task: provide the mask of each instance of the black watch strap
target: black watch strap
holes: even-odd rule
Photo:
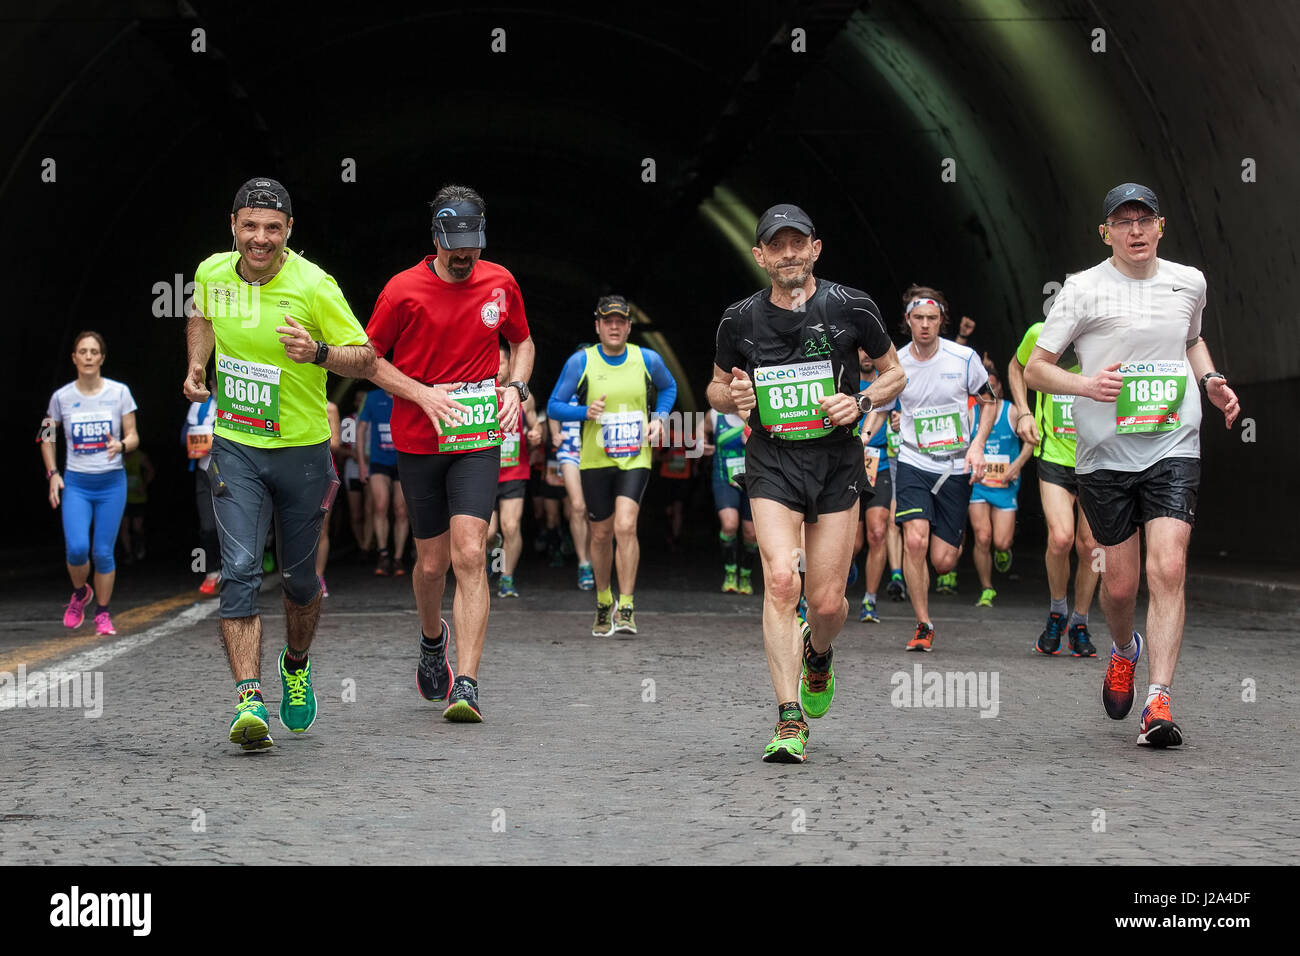
[[[316,341],[317,349],[315,357],[312,364],[321,365],[327,360],[328,356],[329,348],[328,344],[322,341]]]
[[[1223,380],[1226,385],[1227,381],[1226,376],[1217,371],[1211,371],[1206,373],[1201,378],[1199,382],[1200,388],[1204,391],[1207,386],[1208,380],[1212,378],[1218,378]]]
[[[508,382],[508,387],[513,387],[518,391],[521,402],[526,401],[529,395],[529,391],[526,383],[519,381],[514,381],[509,383]]]

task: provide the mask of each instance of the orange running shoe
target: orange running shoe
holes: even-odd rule
[[[1134,671],[1142,650],[1142,639],[1140,634],[1133,632],[1133,639],[1137,647],[1137,652],[1132,660],[1123,657],[1113,646],[1109,664],[1104,680],[1102,695],[1103,705],[1109,717],[1116,720],[1124,719],[1131,710],[1134,697]]]
[[[909,642],[906,647],[906,651],[931,652],[934,635],[934,629],[930,624],[918,623],[914,637]]]
[[[1166,693],[1160,692],[1148,703],[1143,712],[1137,744],[1158,748],[1175,747],[1180,746],[1183,742],[1181,730],[1173,720],[1170,711],[1170,696]]]

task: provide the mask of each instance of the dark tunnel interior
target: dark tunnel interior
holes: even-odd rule
[[[1106,258],[1095,231],[1105,190],[1124,180],[1151,184],[1169,221],[1160,256],[1202,268],[1210,284],[1204,338],[1241,397],[1251,434],[1206,414],[1201,522],[1191,548],[1197,555],[1294,562],[1278,520],[1299,491],[1300,455],[1285,422],[1300,402],[1300,284],[1296,233],[1300,10],[1283,0],[1253,3],[1093,0],[828,0],[585,6],[487,2],[465,9],[422,3],[242,5],[205,0],[3,4],[5,121],[0,130],[0,207],[9,343],[3,365],[17,427],[13,466],[3,470],[6,554],[59,540],[58,519],[45,505],[34,435],[52,391],[74,377],[68,357],[76,330],[98,329],[109,343],[104,373],[133,387],[143,443],[163,476],[152,493],[181,536],[192,508],[177,436],[185,413],[183,320],[175,308],[199,261],[225,246],[231,195],[247,177],[268,174],[286,183],[296,208],[292,246],[335,276],[363,325],[386,279],[431,252],[427,201],[446,182],[470,183],[487,199],[488,257],[517,276],[539,353],[532,386],[545,396],[571,349],[590,338],[596,297],[619,291],[637,306],[637,340],[664,350],[686,378],[679,407],[702,408],[720,312],[767,282],[749,255],[757,213],[777,201],[808,209],[825,244],[817,274],[869,291],[897,326],[901,291],[913,281],[941,287],[1000,369],[1064,277]]]

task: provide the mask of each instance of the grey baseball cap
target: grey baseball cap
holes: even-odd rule
[[[805,235],[811,235],[814,230],[814,225],[809,215],[799,207],[791,204],[777,204],[764,211],[758,222],[755,235],[757,246],[768,243],[779,229],[788,227],[793,228]]]
[[[1147,205],[1158,217],[1160,213],[1158,199],[1154,191],[1143,185],[1135,183],[1125,183],[1111,189],[1106,195],[1103,205],[1103,221],[1109,218],[1113,212],[1123,204],[1131,202],[1137,202]]]

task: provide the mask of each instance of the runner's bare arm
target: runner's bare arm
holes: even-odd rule
[[[532,373],[535,359],[535,346],[531,336],[520,342],[511,344],[510,381],[521,381],[527,384]]]
[[[367,377],[376,385],[393,395],[418,405],[434,425],[436,431],[441,436],[443,422],[450,424],[461,421],[466,407],[448,398],[448,393],[462,386],[464,382],[448,383],[437,386],[427,386],[407,376],[382,357],[377,357],[373,368]]]
[[[1017,357],[1014,353],[1007,366],[1007,379],[1013,401],[1013,429],[1020,438],[1034,446],[1040,444],[1041,438],[1028,401],[1024,370]]]
[[[735,368],[728,372],[715,365],[714,377],[707,387],[707,394],[711,407],[722,413],[746,415],[754,408],[756,400],[752,382],[742,370]]]
[[[887,404],[899,395],[907,384],[906,376],[899,363],[896,349],[892,344],[881,357],[871,357],[879,375],[866,390],[874,406]]]
[[[206,366],[215,347],[215,337],[211,323],[206,319],[197,306],[191,303],[186,329],[188,368],[183,387],[184,397],[193,402],[205,402],[210,394],[206,388],[205,375]]]
[[[322,367],[344,377],[368,377],[378,360],[371,345],[368,343],[360,345],[330,345],[328,355]]]
[[[1086,376],[1058,367],[1059,353],[1052,353],[1036,345],[1026,366],[1024,376],[1025,383],[1036,391],[1057,395],[1074,395],[1081,396],[1100,402],[1114,402],[1120,391],[1122,377],[1115,371],[1120,365],[1116,363],[1093,376]]]
[[[1211,378],[1206,381],[1206,394],[1212,404],[1224,413],[1226,426],[1229,430],[1240,413],[1240,407],[1238,397],[1223,378]],[[1217,371],[1204,340],[1198,336],[1194,343],[1187,348],[1187,359],[1195,382],[1199,385],[1201,378],[1210,371]]]

